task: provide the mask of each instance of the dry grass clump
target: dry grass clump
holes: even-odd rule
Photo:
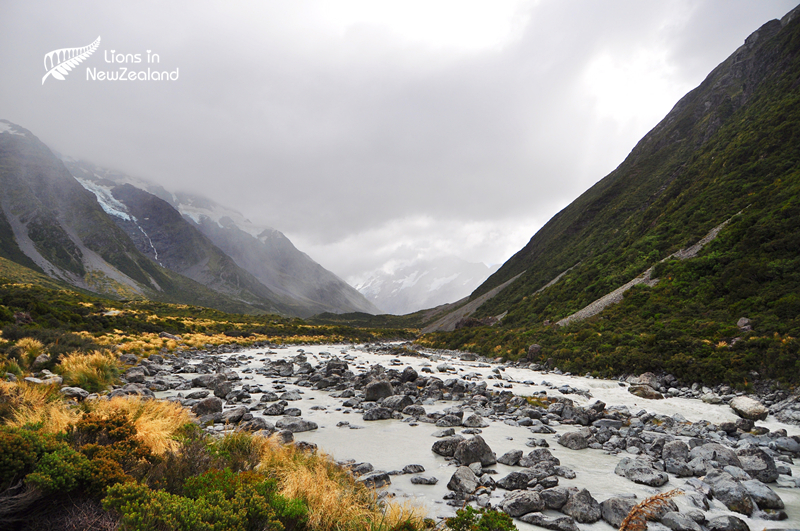
[[[139,397],[117,397],[106,400],[98,400],[91,403],[90,410],[103,419],[109,418],[116,414],[123,413],[135,428],[137,433],[136,438],[149,448],[154,454],[161,455],[168,451],[173,451],[177,449],[178,443],[173,437],[176,432],[190,420],[189,412],[179,404],[161,400],[143,399]]]
[[[422,522],[424,515],[421,510],[405,505],[389,503],[382,508],[373,491],[356,482],[352,476],[324,454],[299,450],[293,445],[282,445],[273,437],[266,440],[260,469],[274,475],[278,478],[282,496],[303,499],[309,509],[308,528],[320,531],[360,531],[365,529],[392,528],[403,521]]]
[[[661,493],[647,498],[632,508],[621,524],[619,531],[645,531],[647,528],[647,520],[651,519],[661,512],[667,509],[670,499],[684,493],[679,489],[674,489],[667,492]]]
[[[25,367],[29,367],[38,356],[45,352],[45,348],[43,343],[33,338],[26,337],[18,340],[14,345],[13,350],[16,355],[15,357],[20,360]]]
[[[41,426],[41,431],[49,433],[57,433],[63,431],[80,417],[80,412],[70,407],[62,399],[57,386],[47,386],[31,384],[23,382],[0,382],[0,420],[11,427],[20,427],[33,424]]]
[[[121,371],[121,365],[115,355],[108,351],[95,351],[89,355],[77,351],[67,355],[62,355],[59,359],[59,363],[55,370],[62,375],[65,384],[80,387],[90,392],[98,392],[108,388],[117,378]]]

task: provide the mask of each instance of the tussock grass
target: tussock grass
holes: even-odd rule
[[[4,420],[6,425],[14,427],[21,427],[27,425],[39,425],[41,431],[49,433],[57,433],[63,431],[80,417],[80,412],[68,406],[62,399],[57,386],[47,386],[31,384],[24,382],[0,382],[0,421]]]
[[[33,338],[26,337],[18,340],[15,344],[13,350],[15,353],[18,360],[26,367],[30,367],[34,360],[40,355],[45,352],[45,347],[43,343]]]
[[[670,499],[684,493],[679,489],[672,490],[649,497],[633,507],[621,524],[619,531],[645,531],[647,528],[647,520],[653,519],[656,515],[667,508]]]
[[[121,371],[121,365],[115,355],[108,351],[95,351],[89,355],[77,351],[66,355],[62,355],[55,371],[62,375],[65,384],[80,387],[90,392],[97,392],[107,389],[117,378]]]
[[[375,492],[356,482],[352,476],[325,454],[299,450],[293,445],[281,445],[275,437],[266,439],[260,469],[278,477],[282,496],[303,499],[309,508],[308,524],[310,529],[321,531],[359,531],[369,529],[390,529],[402,522],[409,521],[421,524],[424,517],[423,511],[409,504],[379,503]]]
[[[190,421],[190,416],[188,411],[178,404],[172,402],[134,397],[116,397],[111,399],[93,401],[89,407],[92,412],[104,419],[120,413],[126,416],[134,426],[137,433],[136,438],[149,448],[154,454],[161,455],[168,451],[175,451],[179,444],[173,437],[183,425]]]

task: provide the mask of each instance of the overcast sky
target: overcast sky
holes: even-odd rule
[[[361,1],[145,2],[1,0],[0,5],[0,116],[27,128],[55,150],[160,183],[168,189],[196,191],[240,211],[253,221],[279,229],[312,258],[354,284],[375,268],[414,258],[450,254],[475,262],[501,263],[522,247],[547,220],[620,163],[638,141],[670,108],[766,21],[783,16],[798,0],[574,1]],[[44,54],[56,49],[89,45],[100,35],[99,49],[61,81],[51,78],[42,83]],[[87,70],[108,72],[120,69],[178,71],[178,80],[113,82],[87,79]],[[112,49],[118,54],[140,54],[142,63],[110,63]],[[160,64],[147,64],[147,51],[160,57]]]

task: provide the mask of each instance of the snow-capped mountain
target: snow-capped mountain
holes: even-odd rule
[[[472,263],[453,256],[428,260],[417,260],[389,270],[383,269],[376,271],[365,281],[357,285],[357,289],[372,303],[385,312],[398,315],[403,315],[420,310],[454,302],[467,296],[498,268],[489,267],[482,263]]]

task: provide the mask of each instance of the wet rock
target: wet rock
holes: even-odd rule
[[[473,413],[465,418],[462,422],[462,426],[467,427],[480,428],[489,426],[483,419],[482,416],[476,413]]]
[[[779,475],[774,459],[762,449],[758,448],[745,448],[737,451],[736,453],[741,463],[741,468],[751,476],[756,479],[764,483],[770,483],[776,481]]]
[[[390,382],[386,380],[377,380],[368,384],[365,388],[365,401],[376,401],[382,398],[386,398],[393,395],[393,388]]]
[[[412,367],[408,365],[402,372],[400,376],[400,382],[413,382],[418,378],[418,374],[416,370]]]
[[[131,383],[142,383],[145,381],[146,375],[144,368],[140,367],[133,367],[129,369],[123,374],[123,378]]]
[[[439,418],[436,422],[436,427],[460,427],[462,420],[459,416],[449,414]]]
[[[382,407],[390,409],[396,411],[403,411],[407,407],[413,405],[413,400],[410,396],[406,395],[399,395],[395,396],[390,396],[384,399],[382,403],[381,402]]]
[[[279,396],[280,400],[291,401],[298,401],[302,399],[302,396],[299,390],[293,390],[284,392]]]
[[[501,488],[507,490],[518,490],[527,488],[529,484],[537,479],[535,474],[528,470],[522,470],[520,471],[515,471],[510,473],[496,482],[496,485]]]
[[[647,385],[632,385],[628,388],[628,392],[632,394],[641,398],[650,399],[662,399],[664,398],[662,394],[651,387]]]
[[[466,466],[459,466],[456,470],[447,484],[447,488],[453,491],[465,493],[472,493],[479,487],[479,480],[472,470]]]
[[[384,407],[375,407],[366,411],[362,416],[363,420],[368,421],[383,420],[387,420],[392,418],[392,410]]]
[[[271,404],[263,410],[263,414],[269,416],[276,416],[283,415],[286,407],[287,403],[286,401],[280,401]]]
[[[262,417],[253,417],[255,418],[246,421],[240,422],[237,429],[244,431],[252,432],[263,431],[269,433],[275,432],[275,426],[271,423],[267,421]]]
[[[719,463],[723,466],[730,465],[741,468],[741,462],[732,450],[718,443],[706,443],[692,448],[689,454],[689,459],[693,460],[698,458],[704,461],[715,461]]]
[[[416,464],[410,464],[405,466],[402,470],[403,474],[418,474],[425,471],[425,469],[422,465]]]
[[[570,517],[567,516],[553,517],[544,516],[541,512],[532,512],[518,518],[523,522],[531,524],[535,526],[547,529],[559,531],[580,531],[574,520]]]
[[[281,430],[287,430],[295,433],[309,431],[318,429],[318,426],[315,422],[306,420],[301,418],[291,417],[285,417],[276,422],[276,427]]]
[[[423,476],[419,475],[411,477],[410,482],[416,485],[434,485],[438,483],[438,479],[436,477],[428,476]]]
[[[745,480],[740,483],[746,490],[756,503],[760,509],[784,509],[784,503],[780,497],[771,488],[756,480]]]
[[[520,459],[519,465],[525,467],[533,467],[540,463],[545,462],[550,464],[554,467],[560,465],[560,460],[554,456],[552,454],[547,448],[536,448]]]
[[[500,507],[503,511],[513,517],[518,517],[535,511],[538,512],[545,510],[545,505],[539,494],[533,491],[515,491],[506,495],[505,499],[501,502]]]
[[[453,457],[455,453],[456,448],[461,442],[465,440],[463,436],[457,435],[443,438],[435,442],[432,446],[432,451],[437,454],[446,457]]]
[[[703,531],[700,525],[688,516],[677,512],[669,511],[662,516],[660,522],[662,524],[673,531]]]
[[[642,458],[634,458],[624,457],[618,464],[615,469],[615,474],[625,477],[635,483],[655,487],[661,486],[668,482],[669,477],[666,473],[659,471],[654,468],[649,460]]]
[[[427,415],[426,411],[424,407],[419,405],[410,405],[402,409],[402,413],[406,415],[418,417],[423,417]]]
[[[502,455],[502,456],[497,459],[497,462],[509,466],[514,466],[518,464],[523,454],[523,450],[512,450]]]
[[[579,523],[593,523],[597,521],[601,518],[601,508],[599,502],[591,496],[588,490],[582,489],[576,493],[571,494],[568,500],[561,510],[565,514],[572,517]]]
[[[589,444],[588,439],[583,433],[576,431],[563,433],[558,440],[559,444],[573,450],[579,450],[588,448]]]
[[[706,523],[706,528],[710,531],[750,531],[750,529],[744,521],[737,517],[730,515],[725,515],[723,516],[717,517],[710,520]]]
[[[545,489],[539,492],[541,497],[544,502],[547,509],[556,510],[560,510],[567,501],[568,500],[570,491],[564,487],[557,487],[555,488],[551,488]]]
[[[729,509],[733,511],[748,515],[752,514],[754,509],[752,500],[748,491],[727,472],[719,470],[713,470],[704,477],[703,481],[710,486],[714,498],[720,501]]]
[[[349,469],[354,476],[359,477],[363,475],[374,471],[374,467],[371,463],[365,462],[357,463],[350,466]]]
[[[275,402],[279,400],[281,400],[280,399],[276,393],[269,391],[263,393],[259,401],[261,403]]]
[[[664,459],[665,471],[680,478],[685,477],[690,477],[694,475],[694,470],[689,466],[687,462],[670,458]]]
[[[358,478],[356,481],[368,487],[375,488],[379,488],[391,484],[391,477],[386,471],[373,471]]]
[[[247,407],[243,406],[239,406],[223,412],[222,419],[223,423],[228,424],[235,424],[239,422],[243,419],[244,415],[248,413]]]
[[[462,441],[457,445],[453,456],[463,465],[468,465],[475,462],[480,462],[482,466],[488,466],[496,463],[497,461],[494,453],[485,441],[479,434],[469,439]]]
[[[192,407],[192,412],[199,417],[213,413],[218,413],[222,412],[223,402],[219,397],[210,397],[205,399],[201,400]]]
[[[741,397],[736,397],[729,402],[730,407],[732,408],[737,415],[745,419],[756,421],[766,419],[769,413],[768,409],[758,401],[746,396],[739,396]]]
[[[619,528],[622,522],[637,502],[634,498],[626,497],[611,497],[601,503],[601,519],[615,528]]]
[[[689,448],[687,444],[680,440],[674,440],[665,443],[662,449],[661,456],[663,460],[671,459],[687,462],[689,457]]]

